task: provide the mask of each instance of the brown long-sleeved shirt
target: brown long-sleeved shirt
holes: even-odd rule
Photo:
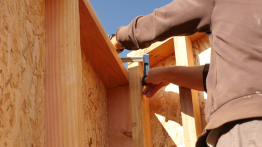
[[[207,87],[208,97],[205,110],[207,125],[205,130],[211,130],[231,121],[247,118],[258,117],[262,117],[262,113],[261,109],[262,103],[262,0],[175,0],[168,5],[154,11],[153,13],[146,16],[140,16],[134,19],[128,26],[120,28],[117,32],[117,40],[124,46],[129,49],[133,49],[144,48],[157,41],[164,40],[172,36],[186,35],[190,35],[196,32],[205,32],[209,34],[209,38],[212,45],[211,54],[211,60],[210,67],[207,79]],[[205,132],[196,144],[199,146],[205,144],[204,138]]]

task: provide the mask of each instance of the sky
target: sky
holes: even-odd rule
[[[173,1],[171,0],[89,0],[91,3],[97,15],[106,31],[108,35],[113,34],[115,34],[117,29],[121,26],[125,26],[129,24],[134,18],[141,15],[145,16],[151,13],[156,9],[166,5]],[[130,51],[126,50],[125,50],[120,54],[120,57],[126,57],[127,55]]]

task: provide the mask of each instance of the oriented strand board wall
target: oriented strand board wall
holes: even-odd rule
[[[102,82],[97,75],[92,66],[84,54],[82,53],[82,87],[83,98],[82,102],[84,111],[84,133],[85,131],[84,138],[84,143],[85,147],[108,147],[109,145],[108,130],[108,123],[107,102],[107,91],[105,87]]]
[[[45,107],[45,0],[1,0],[0,3],[0,147],[44,147]]]
[[[181,109],[178,86],[176,86],[172,84],[171,84],[167,86],[158,91],[154,97],[150,98],[151,118],[152,131],[153,141],[153,146],[156,147],[184,147],[183,130],[182,126]],[[165,67],[174,66],[176,65],[175,60],[175,56],[173,55],[155,65],[154,67]]]

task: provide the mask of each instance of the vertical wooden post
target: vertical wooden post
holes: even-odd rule
[[[132,132],[131,125],[130,101],[129,86],[121,86],[123,87],[112,88],[107,90],[108,94],[108,104],[109,134],[109,146],[112,147],[131,147],[132,145],[132,137],[130,137],[123,134]]]
[[[188,147],[194,147],[198,136],[201,134],[202,130],[201,117],[200,113],[200,109],[198,95],[197,91],[182,87],[179,87],[180,97],[182,115],[182,119],[184,134],[184,138],[185,146]],[[176,60],[176,65],[179,66],[194,66],[193,52],[191,40],[187,37],[183,36],[184,37],[174,37],[175,54]]]
[[[79,9],[79,5],[78,0],[60,0],[56,1],[50,0],[46,0],[46,54],[46,109],[45,132],[45,142],[47,147],[73,147],[82,146],[79,142],[81,134],[79,132],[82,121],[80,119],[82,114],[81,111],[81,103],[79,102],[82,98],[81,78],[82,72],[80,38]]]
[[[151,123],[150,114],[149,101],[146,97],[142,95],[142,91],[141,78],[140,74],[141,64],[139,67],[139,63],[136,63],[136,62],[129,65],[129,82],[130,100],[131,112],[132,124],[131,122],[132,128],[132,147],[152,147],[152,140]]]

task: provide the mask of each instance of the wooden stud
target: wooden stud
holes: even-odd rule
[[[201,117],[200,113],[200,109],[198,95],[197,91],[188,89],[183,87],[179,87],[180,96],[181,102],[182,120],[184,132],[184,139],[185,145],[186,147],[190,147],[195,146],[196,141],[198,136],[201,134],[202,130]],[[177,66],[194,66],[193,53],[192,45],[191,41],[188,37],[182,36],[184,37],[175,37],[174,40],[176,63]]]
[[[127,71],[119,56],[113,48],[111,43],[88,0],[74,0],[70,1],[64,0],[57,1],[47,0],[46,11],[46,37],[47,35],[46,48],[46,105],[45,142],[48,147],[66,147],[91,145],[100,146],[104,146],[109,144],[108,134],[107,103],[107,89],[121,86],[128,85]],[[96,115],[89,114],[94,111],[100,112]],[[89,120],[100,120],[97,123]],[[99,87],[101,92],[97,93]],[[100,135],[93,135],[98,132]],[[92,77],[92,81],[87,79]]]
[[[58,1],[46,0],[46,51],[46,99],[45,142],[47,147],[66,147],[81,146],[78,141],[81,140],[81,135],[79,132],[82,121],[79,116],[82,115],[81,103],[79,102],[82,98],[81,80],[82,71],[81,58],[79,18],[79,7],[78,0],[67,1],[63,0]]]
[[[142,90],[141,77],[140,75],[142,67],[137,63],[136,62],[130,65],[129,66],[129,81],[130,101],[131,110],[132,126],[132,139],[133,139],[132,143],[132,147],[152,147],[152,143],[151,122],[150,114],[149,99],[144,96],[142,96]]]
[[[112,147],[131,147],[132,145],[132,135],[131,122],[130,101],[129,96],[130,98],[129,90],[129,86],[122,86],[124,87],[120,87],[109,89],[108,90],[108,105],[109,125],[109,146]]]

